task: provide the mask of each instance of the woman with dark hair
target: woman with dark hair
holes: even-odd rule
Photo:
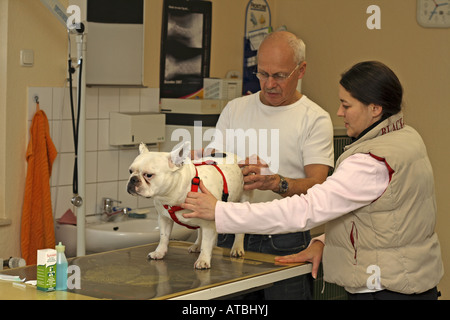
[[[322,184],[313,186],[306,195],[296,196],[266,203],[228,203],[217,201],[201,183],[202,193],[189,193],[183,207],[194,211],[184,216],[215,220],[218,232],[229,233],[256,233],[273,234],[309,230],[326,222],[325,234],[312,240],[308,248],[298,254],[275,258],[280,262],[301,262],[308,261],[313,263],[312,277],[316,277],[319,265],[323,258],[324,280],[345,287],[351,299],[438,299],[437,285],[444,274],[439,241],[434,229],[436,221],[436,206],[433,173],[424,143],[419,134],[409,126],[405,125],[401,109],[403,89],[396,75],[386,66],[379,62],[370,61],[357,64],[342,75],[339,90],[340,105],[337,115],[342,117],[349,136],[354,140],[337,160],[335,172]]]

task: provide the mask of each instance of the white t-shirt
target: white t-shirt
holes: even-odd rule
[[[296,102],[290,105],[276,107],[264,105],[260,100],[259,92],[254,94],[235,99],[229,102],[222,112],[216,125],[216,132],[212,141],[205,149],[212,148],[218,150],[235,153],[242,159],[256,154],[264,161],[269,164],[269,168],[272,173],[278,173],[289,178],[305,178],[304,166],[311,164],[322,164],[334,167],[333,138],[333,128],[329,114],[319,106],[304,95]],[[261,191],[257,190],[254,195],[254,202],[267,201],[282,197],[270,191]]]

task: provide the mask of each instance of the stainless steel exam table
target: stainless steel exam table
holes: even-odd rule
[[[161,299],[212,299],[227,297],[247,291],[269,286],[275,282],[311,272],[311,264],[298,264],[280,265],[274,263],[274,256],[266,254],[247,252],[244,258],[230,258],[228,249],[214,247],[210,270],[195,270],[193,266],[199,254],[188,253],[188,248],[192,243],[176,241],[171,241],[167,256],[162,260],[148,260],[146,255],[157,247],[156,243],[73,258],[69,259],[69,265],[78,265],[80,272],[80,289],[69,289],[65,292],[40,292],[30,285],[14,286],[1,281],[2,300],[14,297],[14,299]],[[36,265],[0,271],[1,274],[17,275],[28,280],[36,279]]]

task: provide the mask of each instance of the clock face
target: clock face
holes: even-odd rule
[[[425,27],[429,27],[446,28],[450,27],[450,0],[417,0],[417,20],[420,25]]]

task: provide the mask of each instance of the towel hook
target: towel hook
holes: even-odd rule
[[[37,95],[35,95],[34,98],[36,105],[36,112],[40,110],[39,101],[39,96]]]

